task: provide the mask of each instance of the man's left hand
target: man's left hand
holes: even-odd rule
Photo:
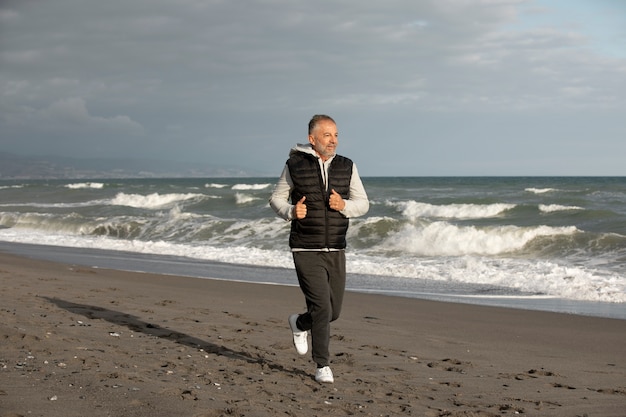
[[[331,193],[329,200],[329,204],[330,208],[334,210],[339,211],[343,210],[345,207],[345,202],[341,196],[333,189],[332,188]]]

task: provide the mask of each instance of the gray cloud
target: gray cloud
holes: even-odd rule
[[[608,47],[595,48],[594,33],[570,21],[555,21],[555,10],[532,1],[416,1],[398,0],[384,2],[264,0],[244,2],[218,1],[112,0],[108,1],[58,0],[54,2],[6,1],[0,4],[0,124],[3,150],[20,153],[53,152],[83,157],[97,151],[100,156],[140,156],[217,164],[230,163],[277,175],[291,145],[304,140],[309,116],[321,112],[332,114],[340,124],[341,152],[356,159],[364,175],[447,175],[624,174],[623,163],[615,155],[626,152],[621,114],[626,105],[626,55],[605,54]],[[595,11],[606,14],[609,5]]]

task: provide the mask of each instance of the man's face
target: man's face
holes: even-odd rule
[[[335,155],[337,144],[338,146],[338,134],[336,124],[327,120],[323,120],[318,122],[311,135],[309,135],[309,141],[313,148],[323,161],[325,161]]]

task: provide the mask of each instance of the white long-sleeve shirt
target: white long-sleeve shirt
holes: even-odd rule
[[[294,186],[287,166],[285,165],[281,175],[269,200],[270,205],[279,217],[289,221],[293,220],[293,210],[294,206],[290,201],[291,192]],[[364,188],[355,163],[353,162],[352,174],[348,199],[344,199],[345,205],[344,209],[339,212],[347,218],[357,217],[365,214],[369,209],[369,201],[366,192]],[[328,169],[333,158],[330,158],[324,162],[318,157],[320,168],[325,185],[327,185]],[[298,145],[291,151],[297,151],[311,153],[317,156],[309,143],[305,145]]]

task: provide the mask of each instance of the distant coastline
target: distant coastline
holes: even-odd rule
[[[98,158],[74,158],[55,156],[24,156],[0,151],[0,180],[75,179],[107,179],[130,178],[167,178],[238,177],[261,176],[268,174],[250,171],[235,167],[223,166],[219,167],[196,163],[173,161],[130,159]]]

